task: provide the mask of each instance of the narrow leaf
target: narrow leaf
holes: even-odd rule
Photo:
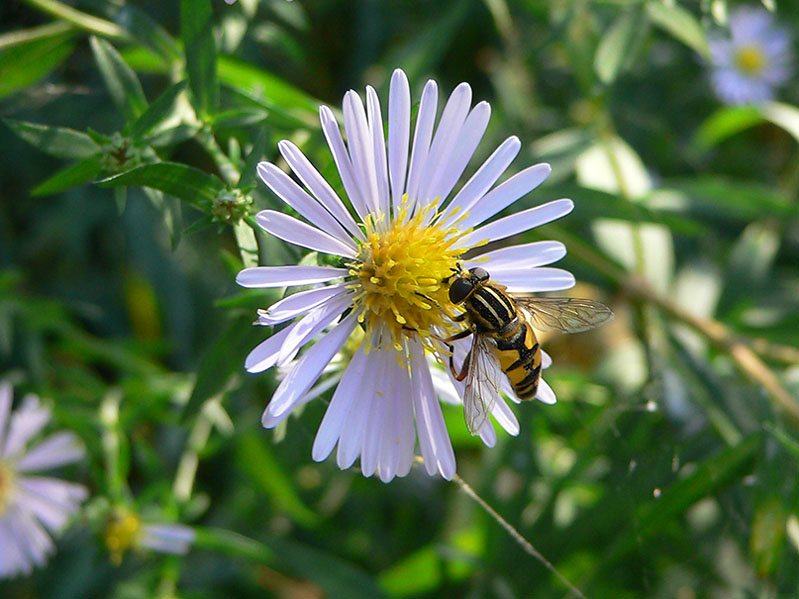
[[[99,153],[101,148],[88,134],[68,128],[44,125],[35,123],[5,119],[4,121],[18,136],[38,149],[50,155],[60,158],[86,158]]]
[[[218,91],[215,41],[213,36],[212,23],[212,12],[210,0],[181,0],[181,30],[185,48],[186,62],[190,87],[194,95],[198,112],[204,117],[215,112],[218,100]]]
[[[195,168],[182,164],[165,162],[140,166],[98,182],[101,187],[109,187],[135,185],[153,188],[195,205],[201,205],[203,201],[213,201],[224,188],[225,184],[215,176]]]
[[[676,3],[667,3],[656,0],[646,4],[647,12],[652,21],[668,33],[706,58],[709,58],[709,50],[704,30],[696,18],[689,12]]]
[[[139,139],[148,134],[161,125],[175,113],[176,109],[176,100],[186,87],[186,81],[182,81],[170,87],[165,91],[134,121],[130,127],[130,134],[132,138]]]
[[[136,119],[147,107],[147,102],[141,85],[135,73],[124,61],[121,56],[113,46],[105,40],[92,36],[90,40],[92,49],[106,85],[113,100],[128,120]]]
[[[88,182],[94,179],[102,171],[102,157],[97,154],[69,166],[59,171],[34,188],[31,193],[35,196],[44,196],[53,194]]]
[[[614,81],[623,66],[629,59],[637,31],[640,26],[640,13],[636,11],[629,11],[622,14],[617,18],[599,43],[594,62],[594,68],[598,76],[603,83],[608,84]]]
[[[75,46],[74,31],[71,27],[58,23],[24,31],[20,31],[4,35],[3,49],[0,53],[0,98],[10,95],[34,83],[54,70],[71,54]],[[15,36],[12,40],[11,35]]]

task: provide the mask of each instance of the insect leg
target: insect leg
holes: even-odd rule
[[[449,364],[452,375],[457,380],[462,382],[468,373],[468,369],[469,355],[471,351],[467,355],[461,367],[460,373],[457,370],[454,363],[454,347],[451,342],[468,337],[468,336],[474,332],[470,329],[466,329],[442,341],[447,345],[450,352]]]

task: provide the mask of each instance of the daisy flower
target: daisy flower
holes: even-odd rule
[[[182,524],[153,522],[146,523],[135,513],[125,508],[117,507],[113,512],[104,532],[104,541],[114,564],[119,565],[122,561],[123,556],[129,549],[146,550],[162,553],[182,555],[188,552],[195,539],[196,533],[191,527]]]
[[[713,65],[711,80],[718,97],[727,104],[738,104],[761,103],[771,100],[774,96],[774,90],[790,78],[791,49],[792,41],[787,29],[779,26],[774,22],[773,15],[766,10],[742,7],[731,13],[729,20],[730,36],[710,36],[709,47]]]
[[[517,235],[569,213],[574,206],[569,199],[557,200],[495,220],[496,215],[539,185],[551,172],[548,164],[533,165],[496,184],[519,152],[522,143],[515,136],[503,141],[467,181],[454,192],[486,129],[491,112],[487,102],[472,103],[471,89],[465,82],[457,86],[445,104],[437,124],[438,88],[434,80],[425,84],[411,137],[411,94],[406,74],[397,69],[391,77],[386,140],[380,103],[374,89],[366,87],[366,104],[354,90],[345,94],[342,111],[347,144],[330,107],[320,107],[321,125],[349,202],[345,203],[295,144],[284,140],[277,147],[297,180],[270,162],[259,163],[258,174],[269,189],[304,220],[279,211],[265,210],[256,215],[259,226],[281,240],[338,258],[338,266],[265,266],[243,269],[236,278],[241,286],[253,288],[311,286],[281,300],[259,314],[258,324],[270,326],[293,321],[251,351],[244,366],[253,373],[292,363],[302,347],[316,339],[282,379],[261,419],[265,427],[273,427],[286,419],[319,380],[326,367],[359,327],[364,337],[343,372],[315,438],[311,457],[323,461],[337,444],[337,463],[343,469],[351,467],[359,457],[362,474],[387,481],[410,472],[417,439],[427,472],[452,478],[457,466],[440,407],[429,358],[444,362],[449,358],[440,340],[464,328],[451,318],[460,311],[449,302],[447,280],[456,269],[481,265],[510,292],[527,293],[567,289],[575,283],[569,271],[541,267],[565,256],[564,245],[546,240],[486,252],[483,245]],[[518,421],[504,401],[496,401],[491,414],[509,434],[518,434]],[[550,403],[556,401],[552,389],[542,381],[537,399]],[[469,339],[455,342],[455,359],[465,357]],[[479,432],[485,441],[492,441],[493,425],[487,420]]]
[[[76,435],[70,432],[60,432],[52,434],[28,449],[28,445],[50,420],[50,411],[33,395],[26,396],[18,409],[11,414],[12,388],[10,384],[0,384],[0,578],[30,573],[34,567],[43,565],[55,547],[50,535],[60,533],[88,495],[87,490],[82,486],[54,478],[35,475],[38,471],[50,469],[79,461],[84,457],[84,451]]]

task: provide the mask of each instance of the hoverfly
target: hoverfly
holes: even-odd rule
[[[520,296],[507,294],[505,287],[491,280],[488,271],[476,266],[466,271],[459,269],[444,282],[450,282],[449,299],[454,305],[462,305],[465,311],[454,319],[468,322],[468,328],[444,340],[447,344],[472,335],[472,344],[459,372],[454,366],[454,352],[450,357],[450,368],[457,381],[465,381],[463,405],[467,429],[474,435],[478,433],[492,409],[499,393],[497,378],[504,372],[518,399],[533,399],[537,393],[542,365],[542,355],[534,330],[552,330],[570,333],[582,332],[604,324],[614,317],[612,310],[602,303],[587,299]]]

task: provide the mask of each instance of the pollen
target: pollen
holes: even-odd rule
[[[766,65],[766,57],[761,47],[754,44],[744,45],[737,49],[734,58],[737,69],[742,73],[748,76],[757,76],[762,72]]]
[[[434,349],[434,339],[451,333],[454,328],[451,317],[459,311],[449,302],[448,287],[444,281],[453,274],[463,249],[452,247],[470,231],[436,223],[436,204],[431,204],[412,213],[405,198],[392,222],[386,224],[382,217],[369,217],[365,223],[366,240],[361,247],[356,261],[348,264],[353,281],[350,286],[356,291],[354,303],[360,310],[360,320],[366,329],[383,326],[390,332],[390,342],[397,351],[403,351],[406,337],[417,336],[427,348]]]

